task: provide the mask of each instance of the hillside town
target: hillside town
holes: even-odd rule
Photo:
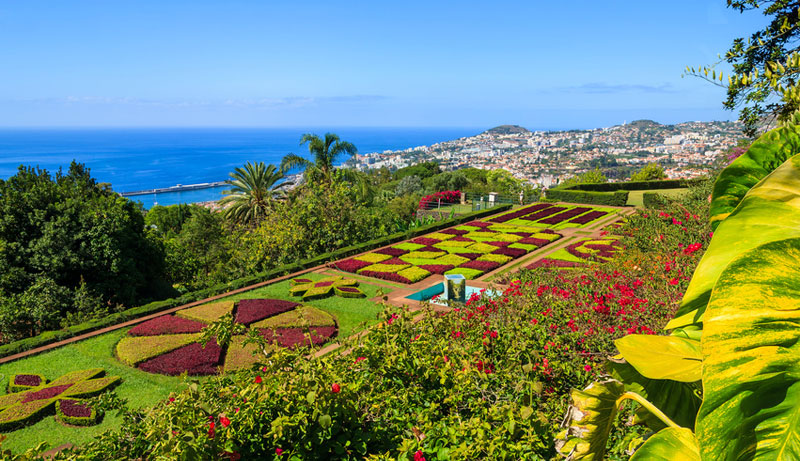
[[[486,131],[475,136],[397,151],[388,151],[358,155],[352,161],[357,169],[364,170],[386,167],[392,170],[424,161],[437,161],[443,169],[452,170],[467,167],[490,169],[502,168],[511,172],[517,177],[545,188],[550,187],[571,176],[598,167],[618,174],[609,176],[611,180],[624,180],[644,164],[655,162],[663,166],[669,178],[691,178],[705,174],[717,157],[736,145],[743,137],[741,124],[737,122],[688,122],[672,125],[664,125],[648,120],[640,120],[617,126],[587,130],[553,131],[530,131],[517,125],[503,125]]]

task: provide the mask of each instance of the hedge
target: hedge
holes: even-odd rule
[[[609,183],[585,184],[579,184],[567,187],[559,190],[575,190],[601,192],[608,192],[622,190],[628,191],[637,190],[669,189],[674,188],[686,188],[703,180],[701,179],[670,179],[670,180],[636,181]]]
[[[400,241],[405,240],[491,215],[506,211],[511,208],[512,204],[506,204],[470,213],[391,235],[343,248],[308,259],[280,267],[255,275],[238,279],[201,290],[187,293],[179,297],[154,302],[115,313],[102,318],[67,327],[63,329],[44,332],[36,336],[24,339],[0,346],[0,358],[29,350],[84,334],[120,323],[221,294],[326,263],[351,256]]]
[[[611,192],[600,192],[579,190],[567,189],[549,189],[546,193],[549,200],[572,203],[579,203],[612,206],[626,206],[628,198],[628,190],[618,190]]]
[[[643,195],[643,204],[644,208],[651,208],[660,209],[664,207],[667,202],[666,198],[662,195],[658,193],[652,192],[645,192]]]

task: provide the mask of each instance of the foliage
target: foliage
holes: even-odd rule
[[[636,172],[631,176],[630,181],[641,181],[662,180],[667,178],[662,166],[656,163],[649,163],[640,170]]]
[[[251,226],[257,225],[272,208],[272,202],[283,197],[285,188],[294,184],[289,181],[282,181],[284,177],[282,172],[273,165],[266,166],[263,162],[252,163],[248,162],[242,167],[238,167],[230,174],[231,178],[225,182],[232,187],[222,193],[227,195],[219,202],[224,208],[225,217],[231,222]]]
[[[394,172],[391,179],[400,180],[409,176],[416,176],[421,180],[440,174],[441,170],[437,162],[422,162],[406,167],[401,168]]]
[[[422,193],[423,188],[422,181],[419,176],[414,175],[410,175],[402,178],[397,184],[395,191],[395,197],[401,197],[409,195],[418,194]]]
[[[331,133],[325,133],[324,138],[308,133],[303,135],[300,142],[301,146],[307,144],[313,161],[304,158],[292,153],[285,156],[282,160],[280,167],[280,172],[285,173],[294,168],[299,168],[303,170],[306,183],[317,182],[331,183],[333,179],[334,164],[337,158],[342,155],[354,156],[358,153],[357,149],[352,143],[340,140],[339,136]]]
[[[593,169],[566,179],[558,184],[559,189],[565,188],[579,184],[591,184],[604,183],[609,182],[607,178],[599,168]]]
[[[163,282],[163,251],[145,230],[141,212],[137,206],[97,183],[84,166],[73,162],[66,174],[59,170],[53,177],[45,170],[21,167],[15,175],[6,180],[0,180],[0,303],[2,311],[0,326],[5,341],[31,335],[58,326],[63,318],[70,312],[82,319],[106,313],[99,306],[110,304],[136,305],[153,297],[163,296],[167,289]],[[34,285],[48,293],[40,294],[32,289]],[[48,306],[36,305],[45,300],[52,303]],[[23,303],[30,311],[18,308]],[[81,290],[78,297],[76,306],[76,290]]]
[[[458,190],[447,190],[424,196],[420,199],[418,208],[422,210],[436,208],[440,204],[450,204],[459,203],[461,198],[461,192]]]

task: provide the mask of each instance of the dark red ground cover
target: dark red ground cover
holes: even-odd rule
[[[526,254],[527,252],[526,250],[519,248],[510,248],[506,247],[504,248],[499,248],[491,253],[494,254],[498,254],[512,257],[513,258],[517,258]]]
[[[313,281],[313,280],[305,278],[296,278],[296,279],[291,280],[297,284],[312,283]]]
[[[188,375],[209,375],[216,374],[222,351],[218,344],[212,340],[207,343],[205,348],[199,343],[193,343],[150,359],[139,364],[138,368],[144,371],[174,376],[187,372]]]
[[[484,229],[492,225],[494,223],[490,223],[478,221],[473,221],[465,224],[463,224],[467,226],[478,227]]]
[[[361,269],[366,267],[372,265],[373,263],[352,259],[347,259],[338,262],[334,265],[339,269],[348,272],[352,272],[354,273]]]
[[[474,240],[472,239],[460,236],[458,236],[451,239],[449,240],[452,241],[463,241],[474,242]]]
[[[445,250],[440,249],[430,245],[426,246],[413,251],[420,252],[424,251],[429,252],[439,252],[441,253],[445,251]]]
[[[576,207],[563,212],[545,219],[541,220],[540,223],[551,225],[554,224],[558,224],[566,220],[587,212],[591,210],[591,208],[585,207]]]
[[[254,322],[291,310],[300,305],[299,303],[289,301],[273,299],[245,299],[239,301],[236,316],[236,322],[248,325]]]
[[[357,288],[353,287],[338,287],[339,291],[358,293],[356,292],[360,292],[361,291]]]
[[[417,267],[419,267],[426,270],[431,273],[440,275],[446,272],[456,267],[452,265],[421,265]]]
[[[27,393],[23,399],[21,403],[25,403],[37,400],[43,400],[52,398],[60,394],[73,385],[71,384],[64,384],[45,388],[39,391]]]
[[[301,346],[309,346],[309,340],[302,328],[279,328],[274,332],[270,329],[259,329],[259,334],[272,343],[276,342],[281,346],[292,349]],[[325,327],[314,327],[310,328],[311,338],[311,343],[316,346],[320,345],[325,343],[335,336],[338,330],[336,326],[327,326]]]
[[[440,233],[453,235],[460,236],[465,234],[469,232],[470,231],[451,228],[439,231]]]
[[[128,334],[131,336],[155,336],[169,334],[192,333],[200,332],[205,325],[204,323],[171,315],[165,315],[144,322],[132,328]]]
[[[527,266],[526,265],[526,269],[534,269],[540,267],[559,267],[563,268],[578,267],[583,265],[583,263],[572,261],[557,260],[545,258],[543,258]]]
[[[546,233],[550,234],[559,235],[560,238],[561,236],[561,234],[559,234],[555,231],[551,229],[546,229],[542,230],[538,233]]]
[[[397,282],[407,284],[414,283],[408,279],[393,272],[381,272],[366,270],[359,273],[361,275],[369,277],[372,277],[389,281]]]
[[[467,262],[459,266],[459,268],[464,268],[475,269],[480,270],[486,272],[493,270],[500,266],[500,263],[493,261],[476,261]]]
[[[542,203],[522,208],[516,211],[490,219],[490,221],[497,223],[503,223],[516,218],[538,211],[551,206],[550,204]]]
[[[382,261],[377,264],[396,265],[409,265],[409,263],[404,261],[401,259],[397,257],[393,257],[393,258],[383,261]],[[441,250],[436,250],[439,251]]]
[[[432,238],[422,237],[418,237],[410,241],[413,243],[429,246],[429,245],[433,245],[441,242],[441,240]],[[420,250],[415,250],[418,251],[422,251]]]
[[[375,253],[387,255],[392,256],[400,256],[405,254],[409,251],[398,248],[388,247],[390,248],[385,248],[378,250],[375,251]]]
[[[537,247],[541,247],[550,243],[550,241],[549,240],[530,237],[521,240],[516,243],[518,243],[532,245],[536,245]]]
[[[40,376],[35,375],[21,374],[16,375],[14,380],[14,384],[18,385],[27,386],[31,386],[33,387],[38,386],[43,383]]]
[[[569,221],[571,223],[582,224],[586,224],[607,214],[607,212],[603,211],[593,211],[580,216],[579,216]]]
[[[91,416],[91,408],[88,406],[76,400],[70,399],[61,399],[60,402],[59,407],[61,411],[65,416],[72,417],[78,417],[87,418]]]
[[[494,241],[490,242],[484,242],[484,243],[498,247],[505,247],[509,246],[512,242],[497,241]]]
[[[472,260],[476,259],[483,255],[484,254],[478,253],[458,253],[455,255],[462,257]]]
[[[511,234],[519,236],[525,238],[529,237],[534,234],[530,232],[512,232]]]
[[[547,208],[526,216],[523,216],[521,219],[532,221],[537,221],[565,210],[565,207],[560,207],[552,206],[554,207]]]
[[[326,282],[321,282],[315,283],[314,287],[327,287],[332,285],[334,283],[331,281],[324,281]]]

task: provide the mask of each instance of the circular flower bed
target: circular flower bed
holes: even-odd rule
[[[148,372],[175,376],[185,372],[189,375],[215,375],[221,370],[229,371],[249,367],[257,361],[257,346],[244,343],[245,335],[234,336],[228,345],[222,347],[212,340],[203,347],[199,342],[201,329],[225,315],[232,315],[236,322],[255,330],[274,347],[294,348],[311,345],[317,346],[326,343],[339,332],[335,318],[322,310],[295,302],[276,299],[246,299],[236,303],[228,302],[208,304],[182,310],[173,315],[164,315],[142,323],[129,330],[128,335],[120,340],[115,349],[117,358],[127,364]]]

